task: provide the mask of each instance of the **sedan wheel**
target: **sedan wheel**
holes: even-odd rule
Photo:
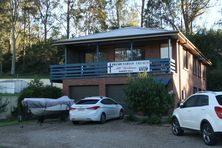
[[[214,132],[210,124],[209,123],[205,123],[202,127],[202,137],[205,144],[210,145],[215,145],[216,143],[216,137]]]
[[[74,124],[79,124],[79,121],[72,121],[73,124],[76,125]]]
[[[180,125],[177,119],[175,117],[172,121],[172,133],[177,136],[179,136],[183,134],[184,132],[180,126]]]
[[[106,122],[106,117],[105,113],[102,113],[100,119],[100,123],[102,124]]]
[[[124,119],[124,111],[122,110],[120,110],[119,117],[119,119]]]

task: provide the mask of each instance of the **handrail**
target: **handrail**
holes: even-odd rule
[[[127,74],[108,74],[107,71],[107,62],[104,62],[100,63],[81,63],[73,64],[55,65],[51,65],[50,68],[51,81],[58,82],[62,82],[63,79],[70,78],[77,78],[96,77],[104,77],[120,75],[129,75]],[[150,69],[149,73],[154,74],[170,74],[174,73],[176,69],[175,64],[175,60],[171,59],[146,59],[149,60],[151,62],[150,65]]]

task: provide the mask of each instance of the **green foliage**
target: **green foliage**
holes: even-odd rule
[[[189,35],[187,36],[194,44],[197,48],[201,50],[201,51],[205,56],[211,60],[212,64],[211,66],[207,67],[207,89],[210,90],[221,90],[222,88],[222,84],[220,80],[222,80],[222,37],[222,30],[216,30],[218,31],[210,30],[209,31],[202,29],[204,30],[199,30],[199,32],[197,34],[193,35]]]
[[[30,47],[26,49],[26,53],[25,55],[20,57],[18,63],[18,73],[33,74],[33,73],[44,74],[49,74],[49,69],[50,65],[55,64],[59,64],[62,60],[63,50],[56,49],[58,48],[56,47],[51,45],[51,43],[45,43],[41,42],[33,45]]]
[[[171,109],[173,104],[173,98],[168,94],[168,90],[165,85],[161,83],[157,83],[154,79],[146,74],[140,74],[137,78],[133,79],[131,78],[125,91],[127,98],[127,103],[130,109],[134,111],[135,112],[141,112],[145,115],[149,117],[156,116],[160,117],[163,115],[168,113],[169,109]]]
[[[161,117],[153,114],[153,115],[150,116],[142,119],[141,120],[140,122],[142,123],[153,124],[161,124]]]
[[[20,95],[18,99],[18,108],[19,112],[22,112],[23,110],[22,105],[21,103],[24,98],[55,98],[55,99],[62,96],[62,92],[60,88],[48,86],[44,86],[42,82],[38,79],[35,79],[33,80],[29,83],[28,87],[23,90]]]
[[[125,121],[129,121],[133,122],[138,120],[138,119],[135,115],[131,114],[130,114],[124,118]]]

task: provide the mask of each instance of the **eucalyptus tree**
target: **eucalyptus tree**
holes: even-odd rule
[[[38,16],[35,18],[40,21],[40,26],[43,25],[44,42],[46,43],[47,41],[48,32],[53,28],[53,24],[55,20],[54,19],[56,16],[56,12],[53,11],[57,8],[57,7],[59,3],[59,0],[35,0],[35,6],[37,7],[38,11]]]
[[[146,4],[147,4],[145,9],[144,11],[145,15],[144,18],[144,22],[150,22],[148,23],[152,25],[153,23],[155,28],[156,25],[156,27],[164,25],[171,26],[173,29],[178,30],[184,31],[185,33],[189,34],[193,32],[194,23],[197,18],[204,13],[209,6],[209,4],[210,0],[155,0],[157,1],[148,0]],[[150,27],[149,25],[146,26]]]

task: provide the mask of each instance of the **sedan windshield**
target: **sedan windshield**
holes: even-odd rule
[[[77,104],[95,104],[99,101],[96,99],[90,99],[88,100],[81,100],[76,103]]]
[[[217,95],[216,98],[219,104],[222,105],[222,95]]]

